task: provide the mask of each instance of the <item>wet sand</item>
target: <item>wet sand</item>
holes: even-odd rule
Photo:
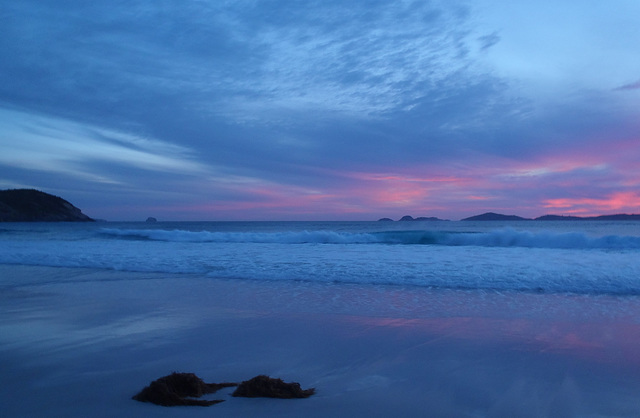
[[[10,266],[0,266],[0,376],[5,383],[0,388],[0,412],[6,417],[141,416],[297,417],[360,416],[506,417],[639,416],[640,410],[640,300],[636,297],[481,292],[287,282],[265,282],[80,269]],[[318,389],[312,398],[296,400],[231,398],[229,389],[209,396],[227,401],[210,407],[167,408],[133,401],[130,397],[154,379],[174,371],[193,372],[208,382],[241,381],[262,373]]]

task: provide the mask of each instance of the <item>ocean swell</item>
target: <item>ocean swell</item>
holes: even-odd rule
[[[366,233],[354,233],[322,230],[318,231],[281,232],[274,233],[191,231],[183,230],[135,229],[102,228],[99,233],[116,239],[201,243],[257,243],[280,244],[386,244],[499,247],[549,248],[554,249],[640,249],[640,237],[612,235],[596,237],[577,232],[565,233],[521,231],[512,229],[503,229],[486,232],[411,231],[390,231]]]
[[[190,242],[195,243],[199,242],[224,243],[249,243],[292,244],[318,243],[325,244],[358,244],[378,242],[376,238],[370,234],[341,233],[333,231],[313,231],[268,233],[248,232],[222,232],[200,231],[141,229],[117,229],[103,228],[100,233],[110,236],[125,239],[177,242]]]

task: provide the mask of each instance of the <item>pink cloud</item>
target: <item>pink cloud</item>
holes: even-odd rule
[[[416,216],[435,216],[447,219],[457,219],[488,211],[492,211],[534,217],[549,213],[595,215],[616,212],[636,213],[640,211],[640,196],[634,191],[640,183],[640,170],[634,160],[639,140],[628,140],[590,147],[568,154],[551,154],[523,161],[502,158],[481,156],[473,163],[463,165],[447,163],[421,166],[405,166],[397,171],[385,170],[333,171],[328,169],[314,174],[325,181],[318,182],[311,188],[283,182],[252,181],[209,184],[209,189],[200,195],[199,200],[171,209],[175,213],[196,213],[190,217],[204,219],[376,219],[380,217],[398,217],[408,214]]]
[[[578,213],[594,215],[614,211],[637,212],[640,207],[640,195],[635,192],[615,192],[603,198],[568,198],[548,199],[544,201],[544,207],[552,209],[561,209],[566,213]]]

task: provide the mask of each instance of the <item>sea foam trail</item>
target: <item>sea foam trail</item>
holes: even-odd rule
[[[109,229],[105,228],[100,231],[107,235],[129,239],[175,242],[202,242],[225,243],[244,243],[295,244],[315,243],[334,244],[359,244],[381,242],[372,234],[341,233],[332,231],[312,231],[267,233],[245,232],[221,232],[199,231],[173,230],[118,229]]]
[[[549,245],[549,238],[542,234],[528,234],[506,232],[464,233],[413,231],[409,232],[355,233],[333,230],[329,233],[288,232],[275,233],[236,232],[224,233],[116,228],[115,235],[102,232],[97,235],[79,234],[83,239],[70,239],[66,236],[46,240],[5,238],[1,243],[0,264],[66,267],[173,274],[194,274],[201,277],[285,282],[289,281],[330,284],[412,286],[427,288],[593,294],[640,295],[640,259],[637,249],[627,246],[622,249],[594,248],[589,246],[626,243],[626,239],[594,238],[552,233],[551,245],[587,246],[587,248],[531,248],[523,245]],[[1,287],[49,282],[46,277],[34,277],[23,283],[10,276],[2,278]],[[353,244],[354,238],[366,241],[360,244]],[[520,242],[506,239],[521,236]],[[56,280],[75,280],[73,276]],[[318,244],[327,240],[336,244]],[[268,242],[255,242],[257,237]],[[484,240],[482,245],[476,245],[479,239]],[[213,238],[227,241],[211,242]],[[450,241],[461,240],[465,245]]]
[[[513,247],[563,249],[640,249],[640,237],[612,235],[600,237],[592,237],[580,232],[562,233],[521,231],[510,229],[503,229],[487,232],[407,231],[391,231],[368,233],[353,233],[333,231],[312,231],[265,233],[247,232],[222,232],[175,230],[137,229],[125,229],[103,228],[101,234],[119,239],[162,241],[170,242],[255,243],[284,244],[375,244],[433,245],[454,246]]]

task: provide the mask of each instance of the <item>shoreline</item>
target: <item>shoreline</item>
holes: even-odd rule
[[[640,345],[640,309],[632,298],[574,295],[481,292],[396,288],[373,286],[245,281],[187,276],[78,269],[1,265],[0,271],[15,284],[23,277],[32,282],[28,286],[4,285],[0,289],[0,298],[5,311],[0,314],[0,356],[3,378],[16,384],[0,389],[9,416],[28,416],[46,410],[49,416],[95,416],[96,409],[106,416],[211,416],[331,416],[337,414],[356,416],[422,416],[429,410],[435,416],[501,416],[536,411],[540,417],[563,411],[570,416],[632,416],[640,410],[637,392],[640,387],[640,361],[635,353]],[[261,373],[317,388],[317,394],[305,400],[231,399],[209,408],[166,408],[130,401],[130,397],[151,381],[174,371],[193,372],[208,382],[245,380]]]

